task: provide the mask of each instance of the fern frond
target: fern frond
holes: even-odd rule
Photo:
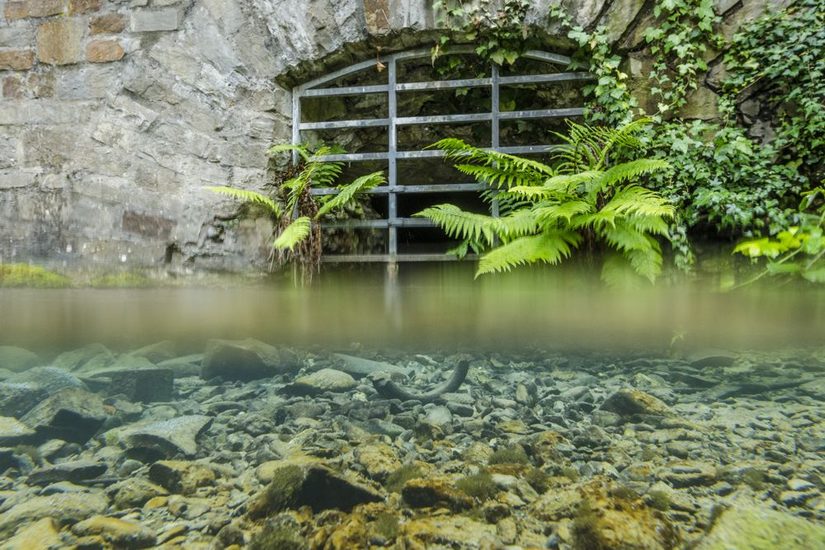
[[[291,250],[309,235],[311,228],[311,220],[305,216],[301,216],[292,221],[280,234],[273,243],[273,247],[279,250]]]
[[[557,194],[557,191],[542,186],[526,185],[518,185],[510,188],[508,191],[514,194],[531,199],[547,199]]]
[[[494,240],[498,219],[486,215],[464,211],[452,204],[441,204],[424,209],[413,216],[427,218],[440,227],[451,237],[476,241],[484,240],[487,244],[492,244]]]
[[[359,177],[349,184],[341,187],[337,195],[333,196],[322,205],[318,210],[315,217],[318,219],[329,212],[337,208],[341,208],[351,202],[357,194],[365,192],[386,182],[385,178],[382,171],[378,171]]]
[[[530,170],[526,170],[509,165],[503,167],[496,164],[490,165],[460,164],[454,166],[457,170],[474,178],[479,181],[492,187],[508,189],[515,186],[524,186],[539,185],[543,179],[543,175]]]
[[[539,224],[546,225],[555,223],[563,219],[569,224],[574,216],[590,213],[592,210],[592,206],[588,202],[577,200],[545,206],[539,206],[534,208],[532,212]]]
[[[297,144],[280,144],[272,146],[268,149],[267,154],[270,156],[274,156],[280,153],[287,152],[297,152],[301,157],[304,162],[308,162],[310,158],[311,154],[307,147],[305,145]]]
[[[654,216],[630,215],[624,218],[625,222],[637,231],[645,233],[665,236],[669,234],[669,225],[661,216]]]
[[[653,246],[659,247],[657,242],[651,237],[639,231],[622,221],[617,221],[611,226],[601,226],[596,228],[597,233],[611,246],[617,250],[624,252],[628,252],[634,250],[649,250]]]
[[[524,236],[536,232],[538,228],[536,217],[530,209],[521,209],[504,216],[493,218],[491,224],[496,232],[500,237],[509,239],[511,238]]]
[[[516,266],[540,262],[552,264],[557,264],[570,255],[573,248],[579,244],[581,237],[576,233],[565,231],[553,231],[535,235],[521,237],[498,247],[485,254],[481,259],[475,277],[489,273],[508,271]]]
[[[569,194],[574,194],[579,187],[583,185],[587,188],[592,187],[592,182],[596,180],[602,176],[603,172],[590,170],[572,174],[564,174],[555,176],[546,180],[543,184],[545,188],[550,189],[558,193]]]
[[[625,255],[636,273],[644,277],[653,283],[661,273],[662,269],[662,256],[657,242],[651,238],[651,248],[626,251]]]
[[[618,147],[626,149],[637,149],[641,146],[641,142],[636,135],[652,123],[652,119],[648,117],[643,117],[629,123],[617,129],[607,128],[602,137],[603,145],[600,157],[600,165],[604,166],[607,161],[607,157],[611,150]]]
[[[233,188],[225,186],[207,186],[206,188],[214,192],[229,196],[242,201],[260,204],[267,208],[277,217],[281,217],[281,210],[277,203],[272,199],[260,193],[253,191]]]
[[[618,187],[623,183],[633,180],[643,175],[668,168],[669,164],[665,161],[660,159],[640,159],[622,163],[614,166],[603,172],[602,176],[594,181],[588,192],[594,196],[607,189]]]
[[[602,211],[610,211],[625,215],[655,216],[671,218],[675,215],[675,209],[668,201],[655,192],[637,185],[630,185],[618,191],[607,204],[603,207]]]
[[[472,146],[457,138],[446,138],[435,143],[427,148],[437,148],[445,153],[445,158],[449,160],[459,160],[464,164],[472,164],[496,167],[503,172],[509,171],[514,172],[522,171],[551,176],[555,174],[553,168],[540,162],[517,156]]]

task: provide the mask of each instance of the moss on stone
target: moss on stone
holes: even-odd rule
[[[550,477],[546,472],[539,468],[533,468],[525,474],[524,478],[530,486],[540,494],[542,494],[548,490],[550,486]]]
[[[387,478],[384,484],[385,489],[390,492],[400,493],[405,483],[410,480],[423,477],[423,471],[418,465],[404,465],[391,473]]]
[[[514,445],[512,446],[497,450],[492,454],[488,460],[488,464],[492,465],[497,464],[530,464],[529,458],[523,447],[519,445]]]
[[[307,548],[305,541],[300,537],[295,528],[282,523],[273,521],[264,526],[264,528],[252,537],[247,548],[251,550],[303,550]]]
[[[276,470],[273,474],[272,480],[266,488],[249,507],[249,515],[253,517],[264,517],[270,514],[287,509],[296,505],[298,495],[305,480],[305,471],[297,465],[288,465]]]
[[[465,477],[456,482],[456,488],[469,496],[482,501],[492,498],[498,493],[498,489],[489,472],[482,471],[476,474]]]
[[[399,522],[398,518],[395,515],[388,512],[382,512],[377,515],[372,523],[373,532],[390,542],[397,537],[400,531]]]
[[[71,286],[71,280],[67,277],[58,273],[50,271],[39,266],[19,263],[12,264],[0,264],[0,287],[22,287],[45,288],[63,288]]]

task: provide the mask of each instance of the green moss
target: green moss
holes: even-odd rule
[[[488,460],[488,464],[530,464],[529,458],[523,447],[519,445],[513,445],[513,446],[497,450],[492,454]]]
[[[648,491],[645,497],[646,503],[653,508],[660,511],[665,512],[669,510],[673,502],[667,492],[658,490]]]
[[[305,472],[301,467],[294,465],[288,465],[278,469],[274,472],[272,481],[250,506],[249,515],[257,518],[266,516],[295,506],[298,495],[305,479]]]
[[[498,488],[494,482],[491,475],[487,472],[482,471],[476,474],[465,477],[456,482],[456,488],[463,492],[467,495],[482,501],[487,500],[495,496],[498,492]]]
[[[253,536],[247,548],[251,550],[305,550],[307,545],[297,532],[295,527],[288,526],[278,522],[270,522],[260,531]]]
[[[384,486],[387,491],[399,493],[407,481],[423,477],[423,472],[419,466],[413,465],[404,465],[399,468],[390,474],[384,483]]]
[[[372,524],[372,531],[388,541],[395,539],[399,533],[399,522],[396,516],[387,512],[382,512],[376,516]]]
[[[580,473],[575,467],[571,466],[566,466],[561,469],[561,475],[569,479],[574,482],[580,480]]]
[[[764,490],[767,486],[767,477],[764,471],[755,469],[750,469],[743,473],[741,480],[745,484],[756,491]]]
[[[525,481],[535,490],[540,494],[545,493],[549,488],[549,475],[540,468],[532,468],[524,477]]]
[[[63,288],[71,286],[71,281],[68,277],[45,269],[41,267],[27,264],[16,263],[14,264],[0,264],[0,287],[22,287],[45,288]]]
[[[571,531],[573,535],[573,548],[576,550],[608,550],[604,545],[599,535],[598,526],[599,516],[588,500],[584,500],[579,505],[572,523]]]
[[[89,282],[91,286],[97,288],[145,288],[153,285],[152,280],[142,274],[133,272],[121,272],[123,273],[109,274],[96,277]]]
[[[618,485],[610,489],[610,495],[616,498],[627,500],[636,500],[640,497],[639,493],[632,489],[626,486],[622,485]]]

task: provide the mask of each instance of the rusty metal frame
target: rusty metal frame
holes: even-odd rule
[[[397,130],[399,126],[423,124],[449,124],[473,122],[490,122],[492,131],[490,149],[511,154],[534,154],[552,150],[553,144],[507,147],[500,147],[500,121],[539,118],[575,117],[583,115],[583,108],[544,109],[500,112],[500,86],[591,80],[593,75],[585,72],[566,72],[530,75],[501,76],[498,64],[491,63],[491,77],[417,82],[397,82],[397,61],[431,57],[429,48],[393,54],[380,59],[387,69],[387,85],[377,85],[334,87],[321,87],[341,78],[374,68],[377,61],[371,60],[352,65],[295,87],[292,94],[292,144],[301,144],[301,131],[381,127],[388,128],[388,141],[386,151],[369,153],[350,153],[319,156],[316,160],[355,162],[378,160],[388,160],[387,184],[370,190],[371,194],[388,195],[388,217],[380,220],[351,220],[343,222],[324,224],[323,227],[348,228],[379,228],[388,230],[388,249],[386,254],[326,255],[323,260],[329,262],[378,262],[447,261],[456,259],[448,254],[398,254],[397,229],[407,227],[433,227],[432,223],[427,219],[398,217],[397,212],[397,198],[401,194],[448,192],[480,192],[485,187],[477,183],[450,183],[411,185],[398,182],[397,161],[403,159],[430,158],[443,156],[443,152],[436,150],[397,151]],[[452,89],[469,87],[489,87],[491,91],[491,110],[485,113],[397,117],[397,93]],[[301,98],[349,96],[387,93],[388,117],[370,119],[312,122],[301,122]],[[542,51],[529,51],[522,56],[527,59],[565,66],[570,64],[570,57]],[[473,47],[459,47],[450,50],[444,55],[469,54],[474,53]],[[317,196],[338,193],[337,188],[312,188],[311,193]],[[491,215],[498,215],[498,205],[494,203],[491,209]],[[293,161],[298,162],[297,153],[293,153]]]

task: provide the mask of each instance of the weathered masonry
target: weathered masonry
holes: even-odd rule
[[[0,0],[0,261],[42,260],[78,264],[115,261],[137,266],[180,264],[198,267],[240,269],[263,260],[271,225],[265,220],[237,220],[236,205],[202,189],[204,185],[223,184],[259,190],[271,176],[264,152],[271,143],[291,141],[293,129],[293,87],[359,62],[396,53],[430,46],[436,34],[430,0],[41,0]],[[650,17],[648,3],[641,0],[562,1],[577,22],[586,25],[606,25],[610,37],[628,54],[629,72],[644,104],[644,76],[650,63],[640,34]],[[717,11],[724,16],[723,32],[728,33],[779,0],[716,0]],[[705,118],[715,117],[715,86],[720,68],[717,63],[704,86],[690,98],[687,116]],[[534,1],[529,21],[543,36],[558,36],[545,17],[550,0]]]

